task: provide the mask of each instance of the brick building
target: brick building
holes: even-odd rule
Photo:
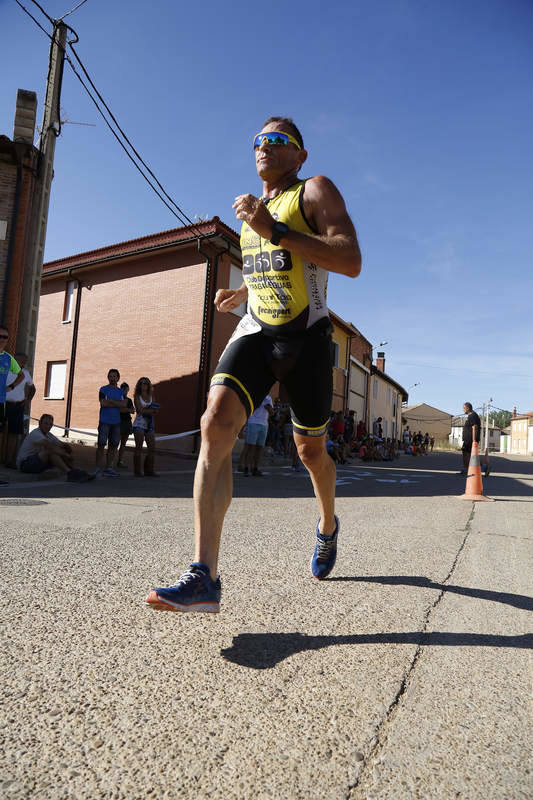
[[[242,283],[242,269],[238,235],[215,216],[209,221],[144,237],[47,263],[43,269],[34,379],[37,390],[32,406],[32,417],[51,412],[57,424],[95,431],[98,423],[98,388],[105,383],[108,368],[117,368],[132,390],[139,377],[146,375],[152,380],[157,400],[162,407],[157,419],[158,433],[180,433],[196,428],[205,403],[210,375],[244,308],[228,314],[215,313],[213,302],[217,288],[236,287]]]

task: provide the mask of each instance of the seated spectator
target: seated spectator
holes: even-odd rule
[[[361,441],[362,440],[363,440],[366,435],[366,431],[364,423],[361,419],[357,424],[356,435],[356,439]]]
[[[339,459],[338,450],[338,443],[334,439],[330,437],[326,444],[326,448],[328,453],[333,461],[337,463]]]
[[[361,444],[359,448],[359,455],[362,460],[366,461],[370,460],[369,449],[368,444],[368,440],[364,440]]]
[[[26,436],[19,450],[17,457],[17,467],[22,473],[39,474],[50,468],[55,467],[67,475],[67,480],[77,482],[85,482],[95,477],[82,470],[73,467],[72,449],[69,444],[63,443],[50,432],[53,425],[53,417],[49,414],[43,414],[40,419],[38,427]]]

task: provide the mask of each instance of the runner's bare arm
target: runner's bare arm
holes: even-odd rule
[[[225,312],[231,311],[238,307],[242,303],[247,301],[248,295],[248,290],[244,282],[237,290],[225,289],[219,289],[216,294],[214,304],[218,311]]]
[[[304,209],[307,217],[317,230],[319,235],[305,234],[290,230],[280,241],[280,245],[300,256],[330,271],[352,277],[357,277],[361,270],[361,255],[354,226],[347,212],[343,198],[333,182],[323,176],[317,176],[306,181],[304,197]],[[261,199],[249,194],[237,196],[233,205],[237,218],[246,221],[254,231],[264,238],[270,240],[274,219]]]

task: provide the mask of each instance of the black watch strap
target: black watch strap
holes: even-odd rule
[[[290,228],[284,222],[276,221],[273,226],[272,230],[272,234],[270,238],[271,244],[275,245],[279,245],[281,238],[286,235]]]

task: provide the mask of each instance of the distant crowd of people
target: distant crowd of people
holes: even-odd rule
[[[378,417],[372,424],[372,433],[368,433],[365,424],[362,420],[356,421],[354,410],[332,412],[328,423],[326,448],[328,453],[334,462],[344,465],[350,459],[359,458],[364,461],[392,461],[402,452],[414,456],[427,454],[433,450],[436,439],[427,432],[423,435],[421,431],[413,433],[406,427],[400,439],[383,436],[382,418]],[[262,477],[260,463],[264,448],[269,448],[273,455],[290,459],[292,471],[303,471],[304,467],[299,459],[294,442],[290,406],[277,398],[274,402],[268,394],[257,409],[256,408],[241,431],[239,437],[243,442],[237,471],[245,476]]]

